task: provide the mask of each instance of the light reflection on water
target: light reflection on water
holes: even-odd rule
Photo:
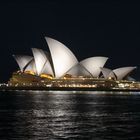
[[[140,119],[140,98],[139,93],[125,92],[125,94],[120,92],[105,92],[79,91],[81,92],[73,91],[35,91],[28,91],[30,92],[22,91],[11,92],[0,92],[0,139],[9,139],[7,138],[16,139],[54,139],[120,139],[140,139],[140,135],[139,133],[140,127],[139,123]]]

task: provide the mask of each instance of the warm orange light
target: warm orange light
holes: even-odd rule
[[[43,78],[53,79],[52,75],[48,74],[41,74],[40,77]]]
[[[31,71],[25,71],[25,73],[33,75],[35,75],[35,72]]]

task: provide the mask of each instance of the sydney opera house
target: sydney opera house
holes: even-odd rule
[[[70,49],[60,42],[54,39],[48,37],[44,37],[47,43],[49,48],[49,53],[44,50],[36,48],[32,48],[32,52],[33,56],[23,55],[13,55],[20,69],[13,73],[13,74],[8,83],[9,87],[34,87],[49,88],[53,87],[60,88],[108,88],[110,89],[115,88],[130,88],[139,86],[135,80],[128,75],[132,72],[132,71],[136,69],[136,67],[123,67],[112,70],[105,67],[105,63],[107,62],[108,58],[109,57],[98,56],[87,58],[81,61],[78,61],[76,57],[72,52]]]

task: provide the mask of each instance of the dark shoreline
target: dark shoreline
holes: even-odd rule
[[[131,91],[136,92],[140,92],[140,89],[133,88],[133,89],[126,88],[120,89],[122,88],[100,88],[102,87],[96,88],[89,88],[73,87],[9,87],[3,86],[5,87],[0,87],[0,91],[7,91],[14,90],[12,91],[17,90],[27,90],[25,91],[32,90],[38,90],[42,91],[40,90],[44,91],[42,90],[51,91],[49,90],[56,91],[111,91],[126,92],[133,92]]]

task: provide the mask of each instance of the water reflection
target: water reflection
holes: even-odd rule
[[[113,94],[102,92],[74,92],[76,91],[69,92],[55,91],[45,92],[47,91],[42,92],[40,91],[20,92],[16,92],[0,93],[0,139],[6,139],[10,138],[17,139],[67,139],[128,139],[140,138],[140,136],[138,132],[140,128],[139,124],[140,118],[139,120],[140,111],[139,107],[140,103],[140,99],[139,95],[122,95],[119,93],[115,95]]]

